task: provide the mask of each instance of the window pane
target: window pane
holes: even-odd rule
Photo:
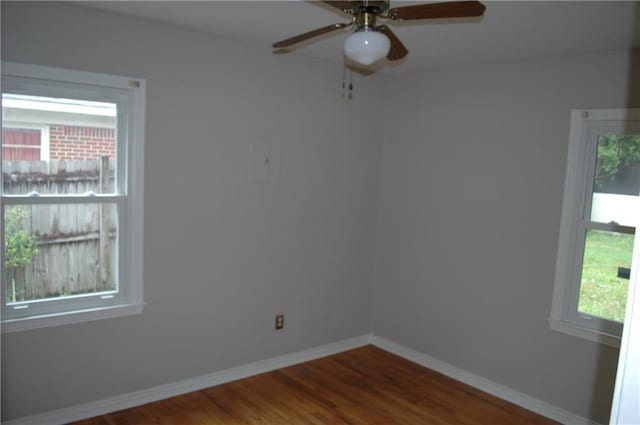
[[[34,191],[43,194],[83,194],[91,191],[97,193],[115,193],[114,175],[116,152],[116,104],[112,103],[2,93],[3,124],[2,157],[2,170],[5,176],[3,191],[7,194],[26,194]]]
[[[619,322],[624,322],[625,308],[629,279],[627,277],[631,267],[634,235],[589,229],[586,234],[586,238],[578,306],[577,312]]]
[[[12,303],[44,299],[68,297],[68,296],[117,290],[116,255],[117,255],[118,221],[116,203],[106,204],[45,204],[26,206],[6,206],[4,212],[5,234],[5,267],[6,303]]]
[[[604,223],[615,222],[621,225],[636,227],[637,223],[637,218],[640,211],[640,161],[640,135],[601,135],[598,140],[595,169],[594,173],[591,215],[591,221]]]

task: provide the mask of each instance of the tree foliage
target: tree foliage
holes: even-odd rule
[[[634,135],[626,135],[622,136],[614,135],[606,135],[601,138],[598,144],[597,152],[596,173],[595,172],[596,181],[603,179],[614,180],[623,167],[628,167],[628,166],[640,163],[640,136]]]
[[[12,207],[6,209],[5,218],[5,269],[12,269],[21,268],[30,264],[34,257],[38,254],[38,250],[36,246],[36,238],[29,232],[24,229],[24,220],[29,217],[30,213],[26,210],[20,207]]]

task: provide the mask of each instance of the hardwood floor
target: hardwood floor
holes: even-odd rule
[[[372,346],[367,346],[339,354],[199,391],[75,423],[77,425],[124,425],[169,424],[173,425],[230,424],[364,424],[371,425],[394,424],[410,425],[419,424],[440,425],[557,424],[550,420]]]

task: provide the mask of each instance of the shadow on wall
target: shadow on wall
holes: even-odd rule
[[[640,108],[640,1],[636,1],[635,6],[635,10],[633,38],[632,43],[635,48],[632,54],[632,58],[629,71],[629,91],[627,99],[627,108]]]
[[[627,96],[627,108],[640,108],[640,3],[637,4],[636,11],[636,34],[635,38],[636,42],[636,47],[632,52],[629,73],[629,92]]]
[[[596,383],[592,397],[591,410],[591,417],[595,419],[600,423],[609,423],[610,416],[611,402],[613,395],[618,358],[619,351],[606,346],[602,345],[600,351],[597,367]],[[640,108],[640,2],[636,2],[635,15],[635,27],[633,33],[633,46],[636,48],[632,51],[628,74],[628,90],[626,104],[626,108]]]
[[[605,345],[601,345],[596,370],[595,384],[593,390],[590,412],[590,417],[597,421],[598,423],[603,424],[609,423],[610,412],[611,410],[616,375],[619,350]]]

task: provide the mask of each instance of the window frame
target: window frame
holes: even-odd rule
[[[4,270],[4,260],[0,265],[2,272],[0,278],[2,297],[2,309],[1,325],[2,333],[19,331],[142,313],[143,307],[143,210],[146,83],[144,79],[87,72],[2,61],[2,93],[7,92],[55,97],[74,97],[82,99],[115,102],[118,106],[116,148],[117,163],[115,193],[106,194],[42,195],[37,196],[0,194],[0,212],[10,205],[67,204],[115,204],[118,212],[118,252],[116,263],[118,278],[118,292],[73,296],[59,299],[37,300],[21,303],[29,306],[17,309],[7,306],[5,295]],[[4,213],[0,217],[2,224],[1,240],[4,241]],[[1,247],[4,253],[4,242]]]
[[[599,136],[603,134],[616,134],[640,131],[640,109],[595,109],[571,111],[570,132],[558,249],[551,312],[549,320],[551,329],[619,348],[623,324],[613,321],[584,314],[578,312],[578,304],[587,229],[610,231],[618,233],[635,233],[635,228],[614,223],[601,223],[591,221],[591,206],[593,190],[593,180]]]

